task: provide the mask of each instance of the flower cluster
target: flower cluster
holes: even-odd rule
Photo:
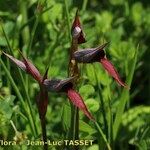
[[[90,48],[79,50],[77,49],[78,45],[86,42],[79,18],[78,14],[78,10],[77,12],[72,26],[71,32],[72,36],[72,48],[71,59],[72,57],[71,63],[72,63],[70,68],[73,68],[74,72],[69,76],[72,76],[63,80],[59,79],[47,79],[48,69],[47,69],[43,77],[39,72],[37,68],[31,63],[31,61],[24,57],[22,53],[20,52],[21,56],[22,54],[23,61],[21,61],[17,59],[10,55],[3,52],[4,55],[6,56],[21,69],[32,76],[39,84],[40,89],[39,93],[37,97],[37,104],[39,112],[39,115],[41,119],[46,116],[45,115],[47,110],[48,100],[48,92],[64,92],[72,103],[81,110],[82,110],[85,115],[90,119],[94,121],[94,118],[88,110],[82,98],[79,93],[74,90],[74,81],[76,78],[76,72],[78,73],[77,63],[89,63],[100,62],[103,67],[116,81],[118,83],[122,86],[127,88],[127,86],[121,79],[117,71],[113,65],[107,58],[104,49],[108,43],[106,43],[102,45],[95,48]],[[76,63],[73,62],[75,61]]]

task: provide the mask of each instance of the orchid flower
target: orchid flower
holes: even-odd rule
[[[47,110],[48,100],[48,92],[46,91],[44,86],[43,85],[44,80],[47,79],[48,68],[46,71],[45,75],[42,78],[42,76],[39,72],[37,68],[31,63],[31,61],[24,57],[22,53],[19,51],[23,59],[22,61],[19,60],[8,54],[4,52],[2,53],[7,57],[15,64],[24,71],[29,74],[39,83],[40,89],[40,90],[37,97],[37,104],[39,112],[39,115],[41,119],[44,118]]]
[[[105,70],[109,73],[108,74],[114,78],[118,84],[126,88],[128,88],[128,87],[121,79],[118,72],[117,71],[112,63],[107,59],[104,49],[108,43],[106,43],[98,47],[94,48],[90,48],[77,51],[74,54],[74,59],[79,63],[89,63],[100,62]]]
[[[94,118],[88,110],[82,98],[79,93],[74,90],[73,87],[73,81],[75,78],[76,77],[71,77],[63,80],[59,79],[50,79],[50,80],[48,79],[44,80],[44,84],[47,90],[51,92],[62,92],[66,93],[67,96],[72,103],[81,110],[82,110],[85,115],[90,119],[94,121],[95,120]]]

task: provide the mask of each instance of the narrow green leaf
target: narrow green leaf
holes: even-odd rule
[[[128,99],[129,91],[127,89],[123,89],[121,96],[119,100],[119,101],[118,109],[117,110],[115,119],[113,127],[114,134],[113,137],[114,141],[116,139],[120,124],[121,124],[122,117],[125,107],[126,103]],[[138,49],[138,47],[135,51],[134,59],[132,65],[131,63],[131,68],[129,72],[129,74],[127,78],[127,84],[130,88],[133,77],[136,65],[137,59]]]

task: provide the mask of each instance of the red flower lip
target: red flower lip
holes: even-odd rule
[[[73,87],[73,82],[76,77],[71,77],[63,80],[59,79],[49,79],[51,80],[48,79],[44,80],[43,85],[44,83],[44,85],[47,89],[48,91],[55,92],[66,92],[67,89],[68,91],[68,89]]]
[[[102,57],[103,59],[105,55],[104,49],[103,51],[104,47],[109,43],[106,43],[102,45],[95,48],[90,48],[77,51],[74,53],[74,57],[76,61],[82,63],[80,62],[84,63],[88,63],[99,62],[99,61]]]
[[[78,44],[81,44],[86,42],[83,31],[81,25],[78,14],[78,10],[77,9],[76,15],[74,21],[72,25],[71,33],[73,38],[78,40]]]
[[[94,117],[92,115],[88,110],[82,98],[79,93],[77,93],[73,88],[72,90],[71,88],[67,90],[67,95],[70,101],[77,107],[81,110],[83,111],[83,112],[90,120],[95,121]]]

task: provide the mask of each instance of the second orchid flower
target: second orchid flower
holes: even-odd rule
[[[107,44],[107,43],[104,44],[98,47],[94,48],[89,48],[81,50],[80,50],[74,53],[74,57],[77,62],[82,63],[89,63],[100,62],[105,70],[109,73],[108,74],[114,78],[118,84],[126,88],[128,88],[128,87],[121,79],[118,72],[117,71],[113,64],[107,59],[104,49]]]

